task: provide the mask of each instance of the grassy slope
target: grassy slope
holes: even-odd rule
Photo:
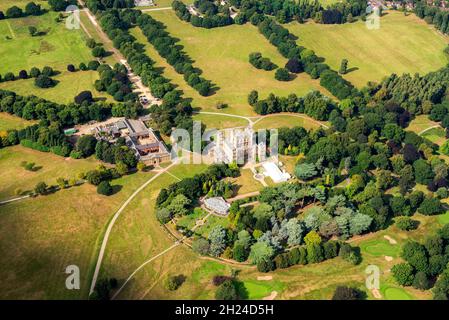
[[[196,121],[200,121],[206,125],[207,129],[221,129],[226,128],[241,127],[248,126],[248,121],[244,120],[246,119],[231,117],[214,115],[204,114],[197,114],[192,117]]]
[[[154,206],[155,200],[161,188],[177,181],[175,177],[181,178],[191,176],[206,169],[204,165],[180,165],[169,170],[174,176],[165,173],[159,177],[134,199],[118,219],[110,236],[110,241],[107,248],[100,276],[111,276],[123,281],[139,266],[145,261],[172,245],[173,241],[160,225],[154,214]],[[195,259],[192,251],[183,247],[173,250],[143,268],[125,288],[119,298],[136,299],[141,298],[149,288],[153,289],[147,292],[149,298],[157,299],[166,297],[166,291],[161,286],[161,281],[168,272],[187,272],[201,261]]]
[[[49,153],[44,153],[20,146],[15,146],[6,148],[0,149],[0,170],[2,173],[2,183],[0,186],[0,199],[5,199],[14,196],[15,190],[19,188],[23,191],[30,190],[39,182],[44,181],[49,185],[56,184],[56,179],[60,177],[68,178],[76,178],[79,173],[93,169],[101,163],[92,158],[76,160],[68,158],[68,159]],[[36,167],[41,167],[35,172],[28,171],[21,167],[21,161],[34,162]]]
[[[17,73],[21,69],[29,70],[34,66],[42,68],[44,66],[48,65],[60,71],[65,70],[68,63],[77,65],[81,62],[87,62],[92,60],[90,51],[85,45],[85,37],[82,30],[70,30],[66,28],[64,22],[58,23],[54,21],[58,14],[54,12],[50,12],[40,16],[15,19],[8,19],[0,21],[0,56],[2,56],[2,63],[0,66],[0,73],[4,74],[9,71]],[[46,35],[31,37],[28,31],[28,26],[36,26],[39,31],[47,31]],[[13,39],[6,39],[7,35]]]
[[[12,129],[22,129],[34,123],[33,121],[28,121],[18,117],[10,115],[10,114],[2,112],[0,112],[0,131],[4,131]]]
[[[210,97],[202,97],[185,83],[181,75],[176,74],[172,67],[160,58],[150,45],[146,46],[149,56],[157,61],[157,65],[164,68],[165,75],[172,80],[184,91],[186,95],[193,98],[193,105],[208,111],[214,111],[244,115],[255,115],[247,101],[247,96],[251,90],[255,89],[259,91],[260,97],[264,98],[270,93],[286,96],[293,92],[299,95],[303,95],[313,89],[318,90],[323,90],[316,81],[311,80],[307,74],[301,74],[294,80],[290,82],[280,82],[274,79],[274,71],[268,72],[255,69],[248,61],[248,54],[257,50],[281,67],[287,62],[268,41],[258,32],[256,28],[249,24],[242,26],[235,25],[211,30],[193,27],[188,23],[180,21],[171,10],[147,12],[156,19],[164,23],[171,35],[180,39],[180,44],[184,46],[185,50],[194,61],[194,65],[203,70],[203,76],[213,82],[220,89]],[[141,43],[148,43],[139,30],[133,30],[133,33]],[[229,108],[219,111],[215,107],[218,102],[224,102],[229,104]]]
[[[298,126],[304,127],[306,130],[315,129],[320,127],[316,120],[312,119],[304,114],[296,114],[292,116],[285,114],[274,114],[266,116],[261,120],[256,123],[254,127],[255,130],[262,129],[270,129],[277,128],[286,127],[290,128]],[[328,125],[327,121],[322,123]]]
[[[13,91],[21,95],[34,95],[52,101],[60,103],[71,103],[76,95],[85,90],[91,91],[94,97],[100,98],[104,98],[112,102],[113,98],[105,92],[98,92],[94,86],[94,82],[100,77],[96,71],[80,71],[72,73],[67,71],[65,71],[60,74],[53,77],[59,83],[54,87],[45,89],[39,88],[34,85],[34,79],[19,80],[0,83],[0,89],[9,90]]]
[[[77,299],[87,297],[89,271],[96,254],[96,243],[111,215],[135,189],[152,175],[148,173],[138,173],[114,181],[113,185],[121,186],[121,191],[110,197],[98,196],[94,187],[87,184],[57,192],[51,195],[24,200],[1,206],[0,211],[0,272],[3,288],[0,298],[20,299]],[[36,158],[36,164],[46,164],[36,175],[45,175],[50,182],[61,174],[73,175],[77,170],[76,164],[87,161],[79,160],[74,164],[67,165],[64,159],[48,154],[31,151]],[[65,280],[67,276],[64,272],[65,267],[72,264],[78,265],[81,272],[81,291],[73,290],[69,291],[65,287]],[[14,179],[25,174],[22,168],[11,170],[11,158],[1,158],[1,173],[5,167],[9,169],[3,193],[12,188]],[[24,156],[20,160],[31,156],[22,150],[9,148],[4,150],[15,153],[20,151]],[[35,178],[31,178],[15,184],[28,185]],[[92,166],[92,162],[88,161],[83,165]],[[10,175],[9,171],[16,172],[15,176]]]
[[[289,30],[300,38],[297,43],[313,50],[320,56],[324,57],[329,65],[336,70],[340,68],[341,59],[346,58],[349,62],[349,68],[359,68],[347,74],[346,78],[359,87],[363,86],[369,81],[378,81],[394,72],[400,74],[407,72],[412,74],[417,72],[424,74],[444,66],[448,62],[443,52],[447,44],[447,37],[440,34],[431,26],[412,14],[406,17],[400,12],[389,11],[381,18],[380,30],[368,30],[362,20],[351,24],[337,25],[327,25],[311,23],[305,24],[292,23],[288,25]]]

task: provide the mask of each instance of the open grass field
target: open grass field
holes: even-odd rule
[[[288,24],[288,29],[299,38],[298,44],[313,50],[326,61],[333,69],[338,70],[342,59],[346,58],[349,62],[348,69],[352,70],[344,77],[355,85],[362,88],[369,81],[379,81],[384,77],[394,73],[400,74],[405,73],[413,74],[417,72],[424,74],[438,69],[446,65],[448,61],[443,51],[447,45],[447,37],[438,33],[432,25],[428,25],[413,14],[406,16],[402,13],[388,10],[380,20],[380,28],[373,30],[367,29],[364,21],[358,21],[350,24],[338,25],[328,25],[311,23],[301,24],[295,22]]]
[[[33,189],[37,183],[42,181],[50,185],[55,185],[57,178],[62,177],[67,179],[72,178],[76,178],[80,172],[85,172],[94,168],[101,163],[93,158],[76,160],[69,158],[66,159],[51,153],[45,153],[20,146],[11,147],[0,149],[0,168],[2,180],[0,187],[0,199],[4,200],[15,196],[15,191],[18,189],[25,191]],[[34,163],[38,170],[34,172],[22,168],[21,163],[23,161],[30,163]]]
[[[164,73],[166,77],[173,80],[185,94],[193,99],[193,106],[203,110],[244,115],[256,115],[246,101],[250,91],[254,89],[259,91],[259,97],[264,98],[270,93],[286,96],[292,92],[302,96],[312,90],[321,90],[330,96],[330,94],[320,87],[318,81],[312,79],[306,74],[301,74],[291,82],[280,82],[274,79],[274,71],[267,72],[256,69],[248,61],[248,56],[251,52],[258,51],[270,59],[279,66],[284,66],[287,61],[277,51],[257,30],[254,26],[247,24],[243,26],[234,25],[223,28],[216,28],[212,30],[194,27],[190,24],[179,20],[172,10],[146,12],[166,25],[171,35],[180,39],[180,43],[184,48],[185,52],[194,60],[194,65],[203,70],[203,76],[214,83],[219,88],[216,93],[208,97],[202,97],[195,91],[187,85],[181,75],[175,73],[174,69],[165,62],[155,51],[138,29],[134,29],[132,33],[140,43],[146,44],[146,49],[149,56],[157,62],[157,66],[164,68]],[[229,107],[218,111],[215,106],[220,102],[227,103]]]
[[[329,124],[326,122],[320,122],[311,118],[306,115],[300,114],[287,114],[284,113],[280,114],[274,114],[265,116],[257,120],[254,126],[254,130],[263,129],[270,129],[286,127],[290,128],[299,126],[303,127],[307,130],[315,129],[321,126],[320,123],[324,123],[322,124],[327,125]]]
[[[22,129],[35,123],[32,121],[25,120],[21,118],[7,114],[9,113],[0,112],[0,131],[5,131],[13,129],[18,129],[16,130]]]
[[[89,271],[93,262],[96,258],[96,244],[99,238],[103,233],[104,227],[111,216],[131,193],[146,180],[151,177],[151,173],[138,173],[115,180],[112,184],[121,188],[120,192],[108,197],[98,195],[94,187],[87,184],[60,191],[53,194],[11,203],[0,207],[0,266],[0,275],[4,289],[0,295],[0,299],[86,299],[90,282]],[[65,268],[69,265],[76,265],[80,268],[81,284],[81,290],[67,290],[65,286],[66,275]],[[53,161],[53,166],[61,166],[57,161]],[[48,154],[42,154],[40,158],[45,158]]]
[[[179,165],[169,170],[172,175],[165,173],[159,177],[137,196],[121,214],[112,231],[106,251],[100,276],[116,277],[120,282],[127,278],[137,267],[150,258],[171,246],[174,242],[167,232],[161,227],[154,214],[154,203],[160,189],[187,176],[191,176],[204,170],[207,166],[201,165]],[[145,298],[150,299],[166,298],[167,292],[163,287],[162,282],[169,273],[182,273],[186,274],[192,271],[201,264],[201,260],[195,259],[195,255],[190,249],[183,247],[178,247],[146,266],[136,275],[135,280],[129,282],[118,298],[135,299]],[[194,290],[188,296],[195,293],[199,295],[201,288],[195,289],[192,282],[190,290]],[[183,290],[177,290],[174,295],[182,294]]]
[[[221,129],[248,126],[248,121],[242,118],[231,117],[227,116],[214,115],[204,114],[195,114],[192,119],[196,121],[200,121],[206,125],[207,129]]]
[[[94,84],[99,77],[98,72],[94,71],[78,71],[73,73],[65,71],[60,74],[53,77],[53,79],[59,82],[54,87],[45,89],[36,87],[34,83],[34,79],[19,80],[0,83],[0,89],[13,91],[21,95],[34,95],[47,100],[59,103],[69,103],[74,102],[74,97],[81,92],[85,90],[91,91],[95,98],[102,98],[112,102],[114,101],[112,97],[105,92],[99,92],[95,89]]]
[[[0,55],[2,58],[2,62],[0,66],[0,73],[3,74],[10,71],[16,73],[20,70],[24,69],[29,71],[33,66],[41,68],[47,65],[59,71],[66,70],[67,63],[77,65],[81,62],[87,62],[93,59],[89,50],[85,44],[85,35],[82,30],[70,30],[66,28],[64,21],[59,23],[54,20],[59,13],[49,12],[43,15],[14,19],[8,19],[0,21]],[[29,26],[35,26],[39,32],[43,32],[45,35],[30,37],[28,29]]]
[[[238,186],[238,195],[244,194],[252,192],[259,191],[263,188],[263,185],[258,181],[254,179],[252,171],[249,169],[243,169],[241,170],[241,174],[239,177],[233,178],[228,178],[231,182]]]
[[[268,281],[250,280],[242,281],[242,285],[239,289],[239,294],[247,299],[253,300],[251,299],[259,300],[270,295],[274,291],[281,292],[285,289],[286,285],[279,281],[274,281],[272,280]]]

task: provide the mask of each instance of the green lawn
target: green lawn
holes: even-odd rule
[[[250,91],[254,89],[258,90],[261,98],[267,97],[269,93],[286,96],[292,92],[302,96],[312,90],[321,90],[329,95],[325,90],[320,87],[318,81],[312,79],[306,74],[301,74],[291,82],[280,82],[274,79],[274,71],[269,72],[256,69],[248,61],[248,56],[251,52],[258,51],[281,67],[288,61],[280,55],[275,47],[270,44],[258,31],[254,26],[247,24],[242,26],[234,25],[223,28],[208,29],[196,28],[189,24],[178,19],[172,10],[145,12],[164,23],[171,35],[180,39],[186,53],[195,61],[194,65],[201,69],[205,78],[212,81],[219,89],[216,93],[208,97],[202,97],[185,83],[183,77],[175,72],[154,50],[143,35],[140,30],[132,30],[132,34],[142,43],[147,44],[146,49],[149,56],[157,62],[157,66],[164,68],[165,76],[173,81],[189,97],[193,98],[193,106],[207,111],[211,111],[244,115],[254,115],[254,112],[247,102],[247,97]],[[218,111],[215,106],[220,102],[228,103],[229,107]]]
[[[286,127],[290,128],[298,126],[303,127],[307,130],[314,129],[320,127],[320,122],[316,120],[312,119],[306,115],[302,114],[272,114],[264,117],[257,121],[257,122],[254,126],[254,130],[263,129],[270,129],[277,128]],[[326,125],[328,125],[327,122],[322,122]]]
[[[69,158],[66,159],[51,153],[44,153],[20,146],[14,146],[0,149],[0,172],[2,172],[2,184],[0,184],[0,199],[3,200],[14,196],[17,189],[24,191],[33,189],[37,183],[42,181],[50,185],[55,185],[57,178],[62,177],[67,179],[76,178],[78,174],[95,168],[100,162],[93,158],[76,160]],[[21,165],[22,160],[34,164],[39,169],[34,172],[24,169]]]
[[[100,275],[114,277],[122,281],[128,277],[135,269],[148,259],[164,250],[173,244],[173,240],[160,225],[155,216],[154,211],[155,201],[161,189],[177,181],[175,177],[182,178],[186,176],[191,176],[204,170],[205,165],[178,165],[169,170],[174,176],[166,173],[160,176],[140,193],[128,206],[117,220],[109,239]],[[135,299],[145,298],[150,299],[165,299],[172,296],[178,299],[201,294],[201,286],[194,287],[195,282],[191,278],[191,272],[201,265],[202,261],[187,247],[181,246],[169,252],[148,265],[137,273],[134,279],[123,290],[118,298]],[[168,274],[181,274],[188,276],[187,282],[177,292],[167,292],[163,285],[163,281]]]
[[[0,83],[0,89],[13,91],[21,95],[33,95],[52,101],[59,103],[68,103],[73,102],[76,95],[85,90],[91,91],[94,97],[107,99],[112,102],[114,99],[105,92],[99,92],[94,88],[94,83],[99,77],[98,72],[94,71],[78,71],[73,73],[65,71],[60,74],[52,78],[58,82],[55,87],[43,89],[36,87],[34,83],[34,79],[19,80]]]
[[[438,220],[441,224],[445,225],[443,224],[448,224],[449,222],[449,212],[448,210],[445,214],[439,215],[438,216]]]
[[[0,132],[9,130],[14,129],[19,130],[31,125],[35,122],[32,121],[28,121],[18,117],[8,114],[9,113],[0,112]]]
[[[251,280],[247,280],[242,283],[242,287],[238,289],[240,289],[240,295],[249,299],[259,300],[270,295],[274,291],[280,293],[286,286],[285,284],[279,281],[272,281],[274,280],[266,281]]]
[[[384,296],[386,300],[411,300],[413,299],[410,294],[406,292],[403,288],[395,287],[383,287],[385,288],[381,288],[381,292],[383,296]]]
[[[445,131],[443,128],[439,127],[440,128],[434,128],[429,130],[422,134],[422,136],[426,138],[432,142],[440,146],[447,140],[445,135]]]
[[[203,114],[196,114],[193,116],[193,120],[198,121],[206,125],[207,129],[221,129],[248,126],[248,121],[244,119],[226,116],[215,115]]]
[[[348,59],[350,72],[344,77],[360,88],[370,81],[378,81],[394,72],[400,74],[407,72],[413,74],[417,72],[424,74],[438,69],[446,65],[448,61],[443,51],[447,45],[447,37],[442,35],[435,30],[432,25],[428,25],[413,14],[406,16],[399,12],[387,11],[380,21],[380,29],[374,30],[366,29],[365,22],[360,21],[349,24],[333,25],[316,24],[312,22],[305,24],[294,22],[287,25],[289,30],[298,37],[298,44],[313,50],[320,56],[325,58],[327,63],[334,69],[338,71],[342,59]]]
[[[402,248],[398,245],[393,245],[389,243],[386,239],[380,238],[382,239],[377,239],[369,241],[363,242],[360,247],[361,247],[362,253],[366,252],[367,253],[377,257],[391,256],[392,257],[398,257],[401,249]]]
[[[427,129],[433,126],[438,125],[438,122],[433,121],[428,118],[428,115],[419,115],[415,117],[416,118],[412,120],[407,128],[407,130],[412,131],[418,134]]]
[[[41,16],[36,16],[14,19],[8,19],[0,21],[0,54],[2,61],[0,68],[0,73],[3,74],[10,71],[16,73],[21,69],[30,70],[33,66],[41,68],[47,65],[52,67],[57,70],[61,71],[66,70],[67,63],[77,65],[81,62],[87,62],[93,59],[89,50],[85,44],[85,36],[82,30],[71,30],[67,29],[64,22],[57,23],[55,19],[59,13],[49,12]],[[29,35],[28,26],[35,26],[40,32],[44,32],[45,35],[32,37]]]

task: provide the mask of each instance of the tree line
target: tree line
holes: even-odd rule
[[[313,118],[319,120],[328,120],[331,112],[333,110],[338,106],[330,99],[322,94],[318,91],[312,91],[303,97],[299,97],[295,94],[291,94],[286,97],[279,97],[271,94],[265,99],[259,99],[258,92],[254,90],[248,96],[248,101],[251,106],[253,106],[255,112],[262,115],[284,112],[304,113]]]
[[[217,6],[213,1],[205,0],[195,1],[194,4],[198,11],[204,14],[203,16],[194,15],[190,13],[186,5],[182,1],[176,0],[172,2],[172,7],[178,17],[179,18],[184,21],[189,22],[196,27],[208,28],[207,29],[226,26],[234,23],[234,20],[230,17],[229,8],[228,6]]]
[[[181,20],[189,22],[195,27],[212,28],[226,26],[235,23],[241,25],[249,21],[251,16],[256,13],[274,17],[278,22],[283,24],[293,21],[297,21],[302,23],[309,19],[314,19],[317,23],[330,24],[339,24],[349,22],[353,22],[355,17],[361,16],[365,16],[365,10],[367,6],[367,0],[350,0],[332,4],[324,8],[319,1],[308,1],[278,0],[274,1],[268,0],[230,0],[228,4],[218,6],[214,2],[209,0],[195,1],[194,6],[203,16],[201,17],[190,13],[186,5],[181,0],[176,0],[171,4],[176,14]],[[229,10],[231,6],[240,10],[234,20],[230,17]]]
[[[24,10],[17,6],[13,6],[7,9],[5,14],[3,11],[0,11],[0,20],[7,19],[18,18],[30,16],[37,16],[41,15],[46,11],[42,9],[40,5],[39,5],[34,2],[30,2],[28,3],[27,3]]]

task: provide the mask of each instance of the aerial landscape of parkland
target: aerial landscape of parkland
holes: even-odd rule
[[[236,300],[240,301],[333,300],[449,300],[449,0],[0,0],[0,300]]]

